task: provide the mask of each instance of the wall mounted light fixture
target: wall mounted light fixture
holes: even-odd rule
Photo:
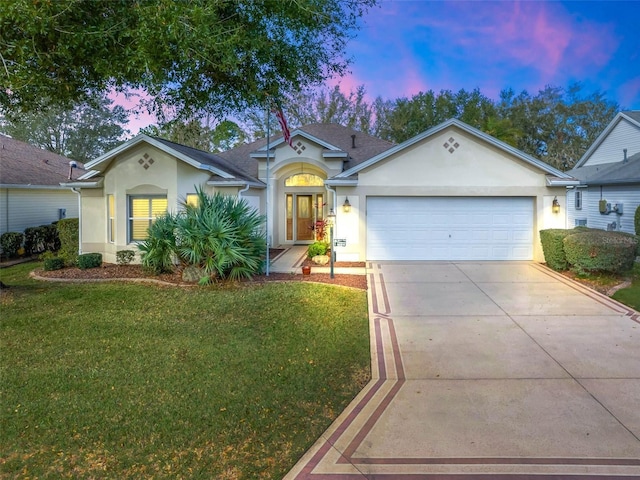
[[[560,204],[557,198],[558,197],[554,197],[552,204],[552,211],[555,215],[556,214],[560,212]]]
[[[351,205],[347,196],[343,205],[343,209],[344,213],[349,213],[351,210]]]

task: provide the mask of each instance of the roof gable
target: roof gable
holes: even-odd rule
[[[71,159],[0,134],[0,168],[2,175],[0,183],[4,185],[39,186],[60,187],[60,183],[68,181],[70,176],[77,177],[85,172],[83,164],[75,161],[77,168],[70,169]]]
[[[258,185],[260,182],[239,168],[218,155],[207,152],[159,138],[140,134],[85,165],[92,170],[81,177],[81,180],[89,179],[98,175],[106,170],[113,159],[124,152],[143,143],[149,144],[197,169],[207,171],[218,177],[223,181],[232,181],[237,180]]]
[[[330,157],[334,155],[344,158],[344,168],[348,169],[392,147],[393,143],[378,138],[338,124],[326,123],[317,123],[300,127],[292,132],[292,137],[294,141],[296,136],[301,136],[325,149],[324,157]],[[257,177],[258,173],[258,162],[255,157],[266,157],[266,149],[267,139],[260,139],[248,144],[243,144],[218,155],[242,169],[250,175]],[[270,150],[285,144],[283,137],[279,136],[269,142]]]
[[[491,145],[503,151],[512,155],[542,172],[560,179],[572,179],[572,177],[529,155],[481,131],[476,129],[457,119],[450,119],[414,137],[375,156],[349,169],[334,177],[336,180],[341,179],[346,179],[355,175],[359,172],[367,168],[371,167],[395,154],[399,153],[419,143],[427,140],[448,128],[453,127],[459,128],[481,141]]]
[[[603,150],[602,157],[614,155],[612,157],[617,159],[613,161],[623,161],[623,148],[632,148],[627,154],[632,155],[640,151],[640,111],[624,111],[618,113],[597,138],[573,168],[579,168],[589,163],[599,150]],[[594,163],[613,163],[604,159],[596,159]],[[612,149],[618,151],[611,154],[607,152]]]

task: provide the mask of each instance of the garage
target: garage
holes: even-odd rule
[[[533,260],[534,217],[533,212],[534,199],[529,197],[367,197],[366,206],[367,228],[367,260]]]

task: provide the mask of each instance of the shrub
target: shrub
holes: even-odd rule
[[[563,241],[566,236],[575,233],[575,231],[562,229],[548,229],[540,231],[540,237],[546,263],[551,268],[557,271],[567,270],[568,264],[564,249]]]
[[[262,271],[264,264],[264,254],[266,247],[265,236],[263,230],[264,218],[248,205],[244,199],[217,194],[211,197],[197,188],[198,201],[196,205],[186,205],[184,210],[176,216],[176,252],[181,261],[187,264],[202,268],[210,278],[233,279],[248,278]]]
[[[634,218],[635,231],[636,235],[640,236],[640,207],[639,205],[636,209],[635,213]]]
[[[122,265],[127,265],[131,263],[135,256],[135,252],[132,250],[120,250],[116,252],[116,258],[117,264]]]
[[[22,247],[24,239],[23,233],[17,232],[4,232],[0,237],[0,245],[5,256],[11,258],[18,256],[18,252]]]
[[[87,253],[77,256],[77,263],[79,268],[85,270],[83,269],[96,268],[102,266],[102,254],[98,253]]]
[[[329,248],[329,244],[325,242],[319,242],[319,241],[310,245],[308,249],[308,257],[311,258],[318,255],[326,255]]]
[[[579,273],[603,272],[618,273],[631,269],[633,265],[638,241],[631,235],[614,232],[595,230],[575,233],[566,237],[563,242],[567,260],[575,271]]]
[[[26,255],[31,255],[41,253],[45,251],[46,246],[46,237],[45,239],[46,232],[45,228],[41,226],[42,227],[30,227],[25,229],[24,234],[24,246]]]
[[[57,252],[60,248],[60,241],[56,224],[57,222],[50,224],[41,226],[44,230],[45,251]]]
[[[68,219],[63,219],[58,221],[56,225],[60,241],[59,257],[63,258],[67,266],[76,265],[79,248],[79,220],[76,218],[70,218]]]
[[[184,209],[175,215],[167,214],[156,219],[148,231],[148,238],[137,246],[142,253],[142,265],[156,273],[171,270],[176,256],[183,264],[201,268],[205,275],[200,283],[206,283],[215,278],[232,279],[248,278],[263,270],[266,245],[263,229],[264,218],[248,205],[245,200],[236,197],[219,195],[210,196],[196,188],[198,199],[197,204],[185,204]]]
[[[65,267],[65,260],[59,257],[53,257],[51,258],[46,258],[44,261],[44,270],[46,271],[59,270]]]
[[[174,264],[174,258],[176,247],[175,229],[176,227],[176,219],[172,214],[168,213],[167,214],[157,217],[148,230],[148,235],[147,239],[137,245],[141,253],[142,266],[155,274],[159,274],[173,271]]]

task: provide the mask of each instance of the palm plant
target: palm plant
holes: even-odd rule
[[[142,266],[157,274],[169,272],[173,271],[176,246],[176,217],[169,213],[164,214],[164,215],[157,217],[148,230],[148,235],[146,240],[137,245],[141,253]]]
[[[202,268],[206,274],[205,281],[215,278],[232,279],[249,278],[253,275],[261,272],[264,264],[265,238],[262,228],[264,219],[243,200],[236,197],[219,195],[210,196],[197,188],[197,205],[183,204],[184,209],[176,218],[176,253],[184,263]]]

